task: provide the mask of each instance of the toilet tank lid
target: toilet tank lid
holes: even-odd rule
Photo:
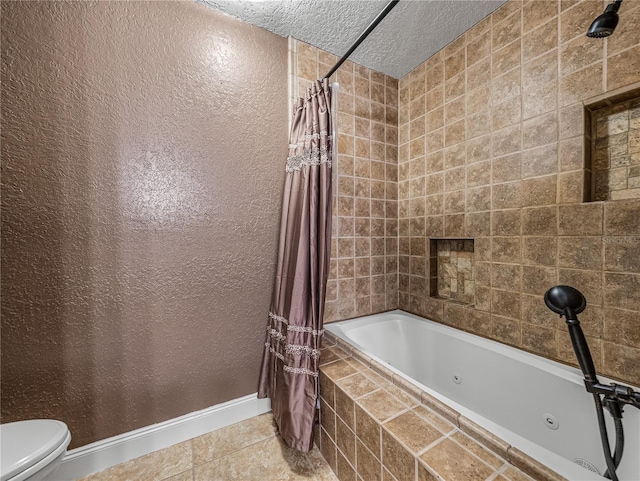
[[[27,420],[0,425],[0,479],[4,481],[29,468],[50,454],[62,445],[71,441],[67,426],[62,422],[54,420]]]

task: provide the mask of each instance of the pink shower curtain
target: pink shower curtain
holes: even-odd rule
[[[306,453],[312,448],[315,410],[318,394],[318,363],[323,330],[323,314],[330,255],[331,227],[331,168],[332,148],[331,91],[328,79],[315,82],[306,92],[304,98],[298,99],[291,128],[282,211],[277,267],[268,322],[258,393],[259,398],[270,397],[274,416],[283,440],[290,446]]]

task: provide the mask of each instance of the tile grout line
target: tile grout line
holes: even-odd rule
[[[191,450],[191,477],[192,481],[195,481],[195,456],[194,441],[193,443],[194,438],[190,438]]]

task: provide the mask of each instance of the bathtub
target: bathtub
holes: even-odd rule
[[[602,474],[606,471],[592,395],[586,393],[580,370],[401,311],[390,312],[324,325],[326,329],[426,392],[569,480],[586,481],[606,479],[584,467],[584,461],[592,465]],[[640,410],[630,406],[624,409],[625,447],[623,459],[617,472],[621,481],[640,481]],[[609,414],[605,412],[612,449],[614,429]],[[600,376],[601,382],[611,382],[606,377]]]

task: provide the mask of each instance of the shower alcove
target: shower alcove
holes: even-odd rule
[[[633,199],[640,199],[640,87],[596,101],[586,106],[585,119],[585,149],[587,153],[585,167],[585,192],[587,201],[611,201]]]
[[[474,239],[454,239],[444,238],[442,239],[430,239],[429,245],[430,287],[430,296],[444,300],[469,305],[474,304],[475,300],[474,253]]]

